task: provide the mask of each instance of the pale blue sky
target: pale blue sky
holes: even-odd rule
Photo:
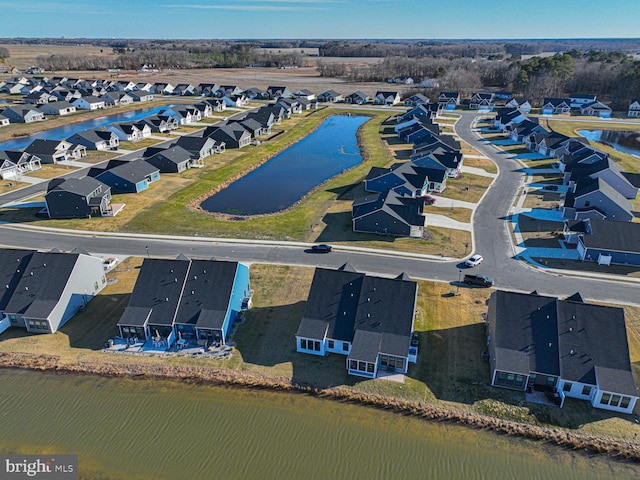
[[[0,37],[28,37],[205,38],[217,39],[258,38],[401,38],[442,39],[465,38],[475,39],[512,38],[567,38],[640,37],[640,0],[398,0],[112,0],[96,1],[36,0],[24,2],[1,0],[2,23]]]

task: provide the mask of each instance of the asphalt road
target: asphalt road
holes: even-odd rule
[[[214,241],[210,239],[131,236],[112,236],[108,234],[76,234],[20,229],[0,224],[0,244],[24,248],[70,250],[80,247],[94,254],[119,256],[130,255],[158,257],[175,257],[181,253],[193,258],[210,258],[257,263],[337,267],[348,261],[359,271],[384,275],[397,275],[403,271],[413,278],[434,280],[455,283],[468,269],[461,268],[459,262],[439,261],[413,256],[406,256],[337,247],[331,254],[314,254],[305,252],[305,245],[268,242]],[[540,271],[521,261],[514,259],[508,224],[505,218],[525,176],[517,171],[520,167],[516,162],[507,158],[496,149],[479,141],[470,128],[475,115],[464,113],[456,126],[457,135],[498,163],[499,175],[484,197],[474,216],[475,240],[476,251],[484,256],[484,263],[472,270],[493,277],[498,288],[527,292],[535,290],[543,294],[566,296],[579,291],[586,299],[627,304],[640,304],[640,284],[594,278],[576,278]]]

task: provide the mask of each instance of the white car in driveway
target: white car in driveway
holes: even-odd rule
[[[475,254],[465,261],[465,265],[469,267],[474,267],[478,265],[483,262],[483,258],[480,254]]]

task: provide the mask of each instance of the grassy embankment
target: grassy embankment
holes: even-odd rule
[[[255,374],[287,383],[310,385],[319,388],[345,388],[355,393],[363,393],[459,411],[488,415],[502,419],[536,425],[559,427],[573,431],[632,441],[640,431],[640,426],[628,416],[617,415],[593,408],[585,401],[567,400],[563,409],[526,403],[522,393],[490,387],[489,366],[480,357],[486,346],[485,327],[480,315],[485,311],[489,290],[461,288],[458,295],[450,296],[451,285],[443,283],[420,281],[415,329],[420,341],[418,363],[411,366],[405,384],[382,380],[366,380],[346,375],[344,356],[316,357],[295,352],[294,336],[303,313],[313,273],[313,268],[253,264],[251,268],[251,282],[255,290],[254,308],[247,313],[246,322],[239,326],[234,338],[236,353],[228,360],[208,360],[185,357],[154,357],[107,354],[98,351],[107,338],[117,333],[116,324],[126,305],[142,259],[130,257],[108,276],[117,279],[56,334],[28,336],[20,329],[11,329],[4,334],[0,352],[21,352],[33,355],[55,355],[61,368],[81,364],[98,366],[106,362],[121,364],[124,370],[131,363],[173,366],[181,368],[192,366]],[[640,307],[625,307],[631,360],[636,381],[640,381]]]

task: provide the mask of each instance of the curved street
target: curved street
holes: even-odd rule
[[[359,248],[337,246],[331,254],[326,255],[306,253],[302,243],[216,239],[89,232],[78,233],[48,229],[23,228],[1,225],[0,244],[24,248],[72,250],[78,246],[94,254],[123,256],[130,255],[160,257],[174,257],[181,253],[194,258],[214,258],[221,260],[295,265],[337,267],[346,262],[363,272],[385,275],[396,275],[402,271],[414,278],[456,283],[464,272],[458,260],[441,260],[418,255]],[[569,276],[556,272],[544,272],[514,258],[508,219],[510,209],[524,179],[524,174],[517,171],[521,166],[515,161],[507,158],[494,147],[481,141],[471,129],[478,114],[463,112],[456,126],[456,134],[480,152],[495,161],[499,169],[499,174],[476,209],[473,219],[475,251],[484,256],[484,263],[473,270],[495,278],[497,288],[527,292],[535,290],[543,294],[565,296],[579,291],[585,299],[626,304],[640,304],[640,287],[637,283],[590,277]],[[31,186],[22,190],[1,196],[0,205],[31,195]]]

